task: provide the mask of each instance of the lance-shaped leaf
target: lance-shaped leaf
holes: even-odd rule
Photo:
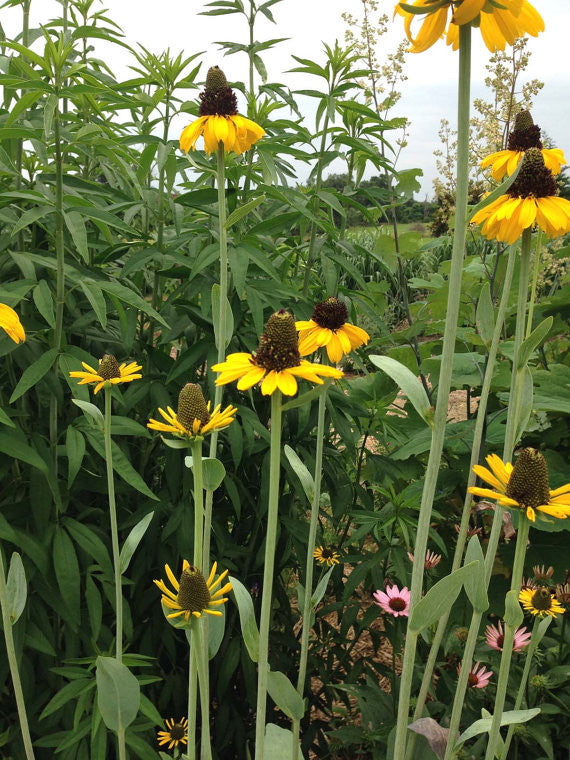
[[[396,382],[421,417],[430,425],[432,424],[432,412],[431,405],[425,390],[420,381],[407,367],[389,356],[372,355],[369,357],[373,364],[383,371]]]
[[[478,562],[473,562],[456,570],[436,583],[414,607],[409,620],[408,629],[414,633],[418,633],[435,622],[451,608],[460,592],[462,587],[469,575],[478,569]]]

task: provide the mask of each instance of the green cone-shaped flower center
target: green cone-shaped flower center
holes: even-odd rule
[[[280,310],[272,315],[266,323],[265,330],[261,337],[259,347],[255,357],[255,363],[269,371],[273,370],[279,371],[300,365],[300,356],[298,348],[298,339],[293,316],[285,310]]]
[[[556,183],[550,170],[546,168],[540,148],[529,148],[525,153],[518,175],[516,179],[507,192],[512,197],[525,197],[533,196],[537,198],[553,196],[557,196],[557,188]]]
[[[532,605],[535,610],[542,611],[546,611],[550,610],[552,604],[552,600],[551,595],[548,589],[544,587],[541,587],[534,592],[531,599]]]
[[[330,297],[325,300],[316,304],[313,311],[312,318],[320,327],[327,328],[331,330],[337,330],[345,324],[348,318],[348,311],[346,305],[341,301],[334,297]]]
[[[204,577],[198,568],[190,565],[182,574],[179,581],[180,585],[177,597],[177,601],[181,609],[193,612],[201,612],[207,608],[211,600],[211,596]]]
[[[543,456],[536,449],[526,448],[518,456],[506,488],[506,495],[510,498],[515,499],[524,508],[530,507],[534,509],[549,503],[550,494],[547,465]]]
[[[191,429],[195,419],[198,419],[203,426],[209,421],[210,417],[205,400],[200,387],[196,384],[192,383],[187,383],[181,390],[179,394],[176,418],[187,430]]]
[[[109,354],[105,354],[99,362],[99,374],[104,380],[108,380],[120,377],[120,373],[119,364],[114,355]]]
[[[207,73],[205,87],[206,91],[213,93],[218,92],[228,87],[228,81],[223,71],[216,65],[209,68]]]

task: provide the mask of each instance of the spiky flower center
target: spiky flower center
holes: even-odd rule
[[[548,589],[544,587],[541,587],[534,592],[531,598],[531,602],[534,609],[538,611],[547,611],[551,609],[552,604],[552,600],[551,595]]]
[[[332,330],[336,330],[342,327],[346,322],[348,318],[348,311],[346,305],[341,301],[334,297],[330,297],[325,300],[316,304],[313,311],[312,318],[320,327]]]
[[[393,610],[397,612],[403,611],[406,607],[406,601],[401,598],[397,597],[395,598],[391,598],[389,602],[389,607]]]
[[[326,560],[332,558],[334,553],[332,549],[322,547],[321,552],[321,557]]]
[[[199,116],[214,115],[218,115],[229,116],[237,114],[237,98],[231,87],[229,86],[224,73],[218,66],[213,66],[208,71],[204,91],[199,95],[200,101]]]
[[[203,425],[209,421],[210,417],[205,400],[200,387],[196,384],[192,383],[188,383],[180,390],[176,418],[186,429],[190,430],[196,418]]]
[[[171,728],[169,732],[171,739],[175,741],[180,741],[185,738],[186,730],[182,724],[178,723]]]
[[[515,463],[506,488],[507,497],[514,499],[524,508],[530,507],[536,509],[540,506],[548,504],[550,495],[547,464],[541,453],[531,448],[525,448],[520,453]]]
[[[510,197],[525,197],[533,196],[537,198],[553,196],[557,195],[557,187],[551,171],[545,167],[541,149],[533,147],[526,151],[517,177],[507,192]]]
[[[496,639],[496,644],[499,649],[503,649],[504,637],[504,633],[499,633]]]
[[[566,605],[570,604],[570,584],[559,584],[556,588],[556,596],[559,602]]]
[[[300,365],[300,356],[298,348],[298,337],[295,327],[295,320],[289,312],[282,309],[270,316],[265,326],[265,330],[260,339],[258,350],[254,358],[255,364],[269,371],[280,371]]]
[[[517,151],[525,151],[531,148],[536,148],[541,149],[543,146],[541,139],[541,130],[539,126],[533,123],[532,116],[528,110],[523,110],[518,113],[515,119],[514,127],[509,135],[507,148],[510,150]]]
[[[207,608],[211,600],[211,596],[205,578],[199,569],[193,566],[190,566],[182,572],[179,583],[179,589],[177,597],[177,601],[181,609],[191,612],[201,612]]]
[[[479,679],[477,675],[476,675],[472,672],[470,672],[468,676],[468,687],[475,687],[479,683]]]
[[[120,377],[120,371],[119,364],[114,355],[109,354],[105,354],[102,359],[99,360],[99,376],[105,380],[109,380]]]

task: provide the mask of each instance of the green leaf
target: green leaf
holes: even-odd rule
[[[120,553],[120,571],[122,575],[125,572],[135,551],[143,537],[151,522],[155,511],[151,511],[140,520],[131,530],[124,543]]]
[[[67,703],[81,694],[90,690],[95,687],[95,679],[77,678],[61,687],[52,699],[48,703],[38,718],[42,720],[57,711]]]
[[[103,428],[104,424],[104,418],[102,413],[98,407],[92,403],[78,399],[72,399],[72,402],[82,410],[87,416],[92,418],[96,423],[99,427]]]
[[[291,731],[271,723],[268,723],[265,728],[264,745],[264,756],[271,760],[291,760],[292,750],[293,735]],[[299,757],[303,760],[303,756],[301,751],[299,751]]]
[[[517,369],[522,370],[527,364],[532,354],[543,341],[551,329],[553,324],[553,317],[551,316],[541,322],[521,344],[517,357]]]
[[[504,621],[506,625],[515,629],[523,623],[524,615],[519,600],[519,593],[515,588],[506,594],[505,601],[505,610]]]
[[[311,600],[311,604],[314,610],[315,609],[325,594],[330,577],[335,568],[333,564],[327,571],[320,580],[312,595]]]
[[[517,426],[515,434],[515,441],[519,441],[522,437],[525,431],[533,411],[534,397],[534,386],[532,373],[527,365],[522,371],[524,374],[522,381],[522,387],[518,413],[517,418]]]
[[[225,468],[222,462],[215,458],[206,457],[202,459],[203,486],[205,490],[214,491],[220,486],[226,474]],[[193,460],[192,456],[187,456],[185,459],[185,465],[192,470],[193,464]]]
[[[489,607],[489,603],[487,595],[485,574],[484,555],[478,538],[475,534],[469,541],[464,561],[465,566],[478,561],[478,567],[466,579],[464,585],[466,593],[475,611],[481,614],[485,612]]]
[[[310,505],[312,505],[314,494],[314,480],[312,475],[293,449],[289,445],[284,445],[284,452],[292,468],[299,479]]]
[[[292,400],[282,404],[282,411],[290,410],[311,402],[318,397],[322,391],[323,386],[318,386],[295,397]]]
[[[65,447],[68,460],[68,489],[72,485],[81,467],[85,453],[86,446],[84,436],[76,429],[71,425],[67,427],[66,436],[66,442]]]
[[[377,355],[372,355],[369,357],[373,364],[383,371],[395,381],[410,401],[418,413],[424,420],[427,424],[432,425],[432,409],[429,400],[420,380],[404,365],[390,357]]]
[[[19,381],[10,398],[10,404],[19,398],[42,379],[51,368],[57,357],[58,351],[55,347],[45,352],[24,371]]]
[[[170,327],[159,313],[151,307],[149,303],[134,291],[126,287],[115,281],[99,280],[96,282],[102,290],[114,296],[124,303],[126,303],[134,308],[143,312],[150,316],[165,327]]]
[[[217,609],[222,612],[222,616],[209,616],[208,623],[208,656],[210,661],[217,653],[221,645],[224,636],[226,619],[225,606],[227,605],[221,605]]]
[[[255,618],[255,614],[253,604],[250,593],[241,582],[231,576],[229,579],[232,585],[232,590],[239,612],[242,636],[250,657],[253,662],[257,662],[259,655],[259,634]]]
[[[47,282],[42,279],[34,289],[32,294],[35,305],[39,312],[49,325],[53,328],[55,327],[55,317],[53,301],[51,291]]]
[[[524,723],[537,716],[541,711],[539,707],[526,710],[516,710],[503,712],[500,723],[501,726]],[[492,723],[492,717],[478,719],[460,735],[455,746],[457,747],[473,737],[490,731]]]
[[[78,211],[71,211],[69,212],[64,212],[64,219],[73,241],[79,253],[85,262],[89,263],[89,255],[87,239],[87,233],[85,223],[81,215]]]
[[[408,627],[411,632],[418,633],[429,626],[450,610],[458,596],[464,583],[470,574],[478,570],[478,563],[473,562],[456,570],[436,583],[415,606],[409,619]]]
[[[303,717],[304,711],[304,705],[303,700],[287,677],[282,673],[278,671],[269,671],[268,676],[267,689],[270,696],[278,707],[290,718],[294,720],[299,720]]]
[[[25,607],[27,596],[27,587],[25,571],[20,554],[14,552],[11,557],[6,584],[6,592],[8,607],[8,613],[13,626],[20,617]]]
[[[53,559],[56,578],[63,600],[74,622],[78,625],[80,618],[80,569],[73,543],[67,532],[58,525],[55,531],[53,547]]]
[[[211,293],[212,315],[215,338],[215,343],[216,347],[219,347],[219,326],[220,304],[220,288],[218,284],[213,284]],[[233,335],[234,325],[234,321],[230,303],[226,297],[226,320],[224,348],[225,350],[228,346]]]
[[[478,301],[476,312],[476,323],[477,329],[485,345],[489,347],[491,343],[493,335],[495,318],[494,317],[494,309],[490,291],[490,284],[488,281],[483,284]]]
[[[265,201],[265,195],[257,197],[238,207],[227,217],[225,226],[227,230],[233,225],[251,212],[258,206]]]
[[[5,411],[0,407],[0,424],[6,425],[8,427],[12,428],[16,428],[16,425],[14,423]]]
[[[135,718],[138,712],[140,701],[140,689],[138,680],[129,670],[126,666],[114,658],[98,656],[96,662],[97,699],[100,712],[106,727],[116,732],[126,729]]]
[[[81,279],[79,283],[85,295],[93,309],[103,329],[106,329],[107,323],[107,306],[105,297],[101,289],[94,282]]]

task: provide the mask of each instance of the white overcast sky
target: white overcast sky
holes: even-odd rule
[[[130,45],[139,43],[156,54],[168,47],[175,53],[182,51],[187,54],[203,51],[204,69],[215,64],[232,68],[232,79],[247,78],[247,58],[244,53],[224,59],[215,44],[217,40],[246,42],[247,26],[242,16],[207,17],[198,15],[205,5],[194,0],[108,0],[93,7],[108,9],[110,17],[121,26]],[[432,181],[436,174],[433,150],[438,147],[438,131],[440,119],[445,117],[455,124],[457,56],[441,41],[428,52],[407,56],[406,72],[409,80],[403,85],[403,97],[392,115],[406,115],[411,121],[409,144],[402,155],[399,168],[421,167],[424,173],[421,196],[432,193]],[[284,0],[273,7],[276,26],[261,18],[256,34],[256,41],[279,37],[290,38],[264,56],[270,80],[281,82],[292,88],[307,88],[315,85],[286,71],[295,65],[291,54],[323,62],[322,42],[333,44],[335,39],[344,40],[345,25],[340,14],[345,10],[357,17],[361,10],[361,0]],[[533,115],[558,146],[570,153],[570,60],[568,31],[570,27],[570,0],[532,0],[545,20],[546,30],[537,39],[531,38],[529,48],[532,54],[528,77],[542,79],[546,85],[537,98]],[[474,38],[472,90],[474,96],[484,95],[485,64],[490,55],[476,32]],[[31,26],[60,15],[61,7],[56,0],[31,0]],[[128,76],[128,54],[115,46],[104,50],[105,59],[117,76]],[[384,52],[392,52],[403,37],[402,21],[397,17],[382,42],[383,50],[378,50],[380,61]],[[21,10],[5,9],[0,12],[0,20],[8,38],[20,29]],[[379,0],[380,10],[391,16],[395,0]],[[173,138],[186,121],[182,115],[173,125]],[[307,119],[312,120],[312,110],[307,106]]]

